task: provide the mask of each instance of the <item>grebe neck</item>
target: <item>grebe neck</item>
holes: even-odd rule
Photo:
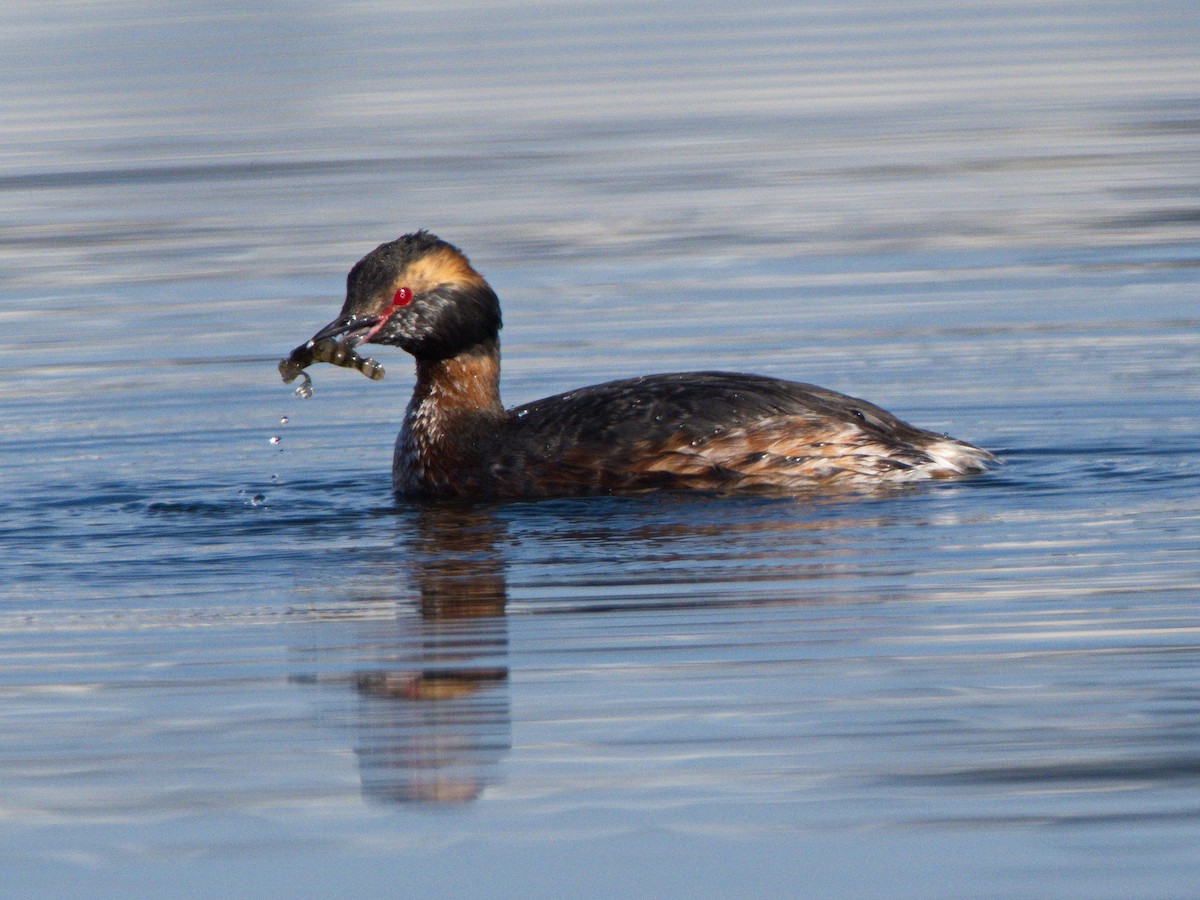
[[[500,362],[498,340],[492,339],[476,345],[452,357],[437,359],[418,359],[413,394],[406,411],[393,462],[394,489],[405,494],[436,493],[454,485],[456,471],[475,465],[491,444],[506,415],[500,400],[499,387]]]

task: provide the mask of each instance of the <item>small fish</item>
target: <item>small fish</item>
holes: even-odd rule
[[[295,348],[288,357],[279,361],[278,368],[284,382],[290,384],[299,376],[305,380],[295,389],[298,395],[306,398],[312,395],[311,379],[304,370],[315,363],[321,362],[356,370],[373,380],[384,379],[385,371],[382,365],[373,359],[361,357],[351,348],[332,338],[310,341]]]

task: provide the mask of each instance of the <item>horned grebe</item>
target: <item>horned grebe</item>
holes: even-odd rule
[[[459,249],[423,230],[380,245],[350,269],[342,314],[280,365],[298,372],[315,360],[354,366],[376,377],[352,349],[362,343],[397,345],[416,358],[416,383],[395,448],[392,483],[398,495],[415,498],[527,498],[656,490],[747,491],[794,494],[981,473],[996,457],[978,447],[909,425],[873,404],[815,386],[760,376],[719,372],[662,374],[602,383],[505,410],[499,392],[501,314],[497,295]]]

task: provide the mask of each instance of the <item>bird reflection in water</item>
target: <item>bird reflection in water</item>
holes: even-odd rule
[[[569,543],[575,560],[609,559],[619,543],[628,576],[662,586],[671,572],[679,589],[662,589],[640,609],[678,610],[688,606],[771,606],[872,600],[857,591],[861,537],[892,523],[878,505],[810,503],[800,515],[792,502],[745,502],[731,518],[729,500],[718,501],[664,500],[605,506],[601,516],[595,502],[521,515],[497,514],[496,507],[437,504],[403,506],[395,516],[398,540],[359,570],[364,586],[334,610],[333,617],[362,630],[364,613],[370,627],[326,652],[345,666],[326,658],[323,667],[353,674],[315,677],[318,682],[352,686],[358,701],[354,712],[355,746],[364,797],[374,802],[451,805],[473,802],[502,777],[502,765],[511,748],[511,714],[508,679],[507,558],[523,527],[534,528],[544,539],[521,547],[522,560],[558,558],[557,548]],[[711,577],[719,588],[715,596],[693,564],[712,557],[714,546],[721,547],[721,567]],[[571,601],[573,608],[597,614],[610,609],[606,602]],[[382,588],[366,588],[365,580],[383,576]],[[877,597],[879,603],[894,601],[891,593]],[[373,613],[388,610],[382,621]]]
[[[395,634],[372,634],[369,649],[382,665],[356,673],[354,683],[359,696],[357,753],[364,797],[377,802],[457,804],[475,801],[497,777],[498,765],[511,748],[511,727],[506,664],[507,640],[505,571],[497,545],[499,524],[482,508],[431,506],[414,510],[415,526],[403,555],[419,591],[419,616],[397,615]]]

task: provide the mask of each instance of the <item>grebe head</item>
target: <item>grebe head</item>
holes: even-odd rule
[[[339,317],[313,336],[315,341],[343,335],[350,348],[366,342],[399,346],[418,359],[436,360],[452,357],[479,345],[495,342],[502,323],[497,295],[459,249],[423,230],[381,245],[355,264],[348,274],[346,299]]]

